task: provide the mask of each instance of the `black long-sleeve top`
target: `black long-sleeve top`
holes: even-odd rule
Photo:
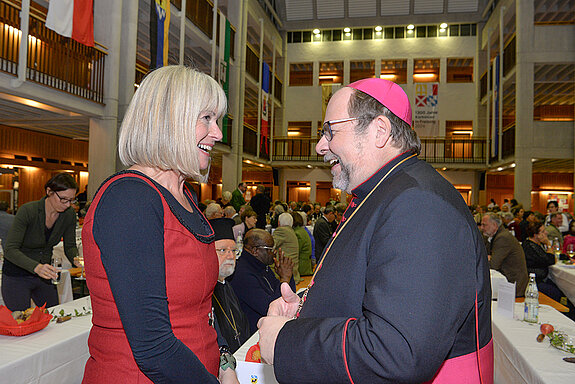
[[[546,279],[548,274],[548,267],[556,262],[554,254],[546,253],[542,246],[528,239],[526,239],[522,244],[526,260],[527,268],[529,273],[535,273],[537,281],[541,281]]]

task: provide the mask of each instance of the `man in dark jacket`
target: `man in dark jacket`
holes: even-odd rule
[[[411,108],[407,97],[399,85],[376,78],[357,81],[335,93],[328,104],[322,136],[315,149],[330,164],[334,187],[350,193],[353,197],[335,233],[324,251],[324,258],[301,301],[297,295],[282,287],[282,297],[271,304],[267,316],[258,322],[262,360],[273,364],[276,377],[280,383],[351,383],[442,382],[493,383],[493,346],[491,332],[491,295],[488,261],[482,238],[465,202],[454,187],[425,162],[417,158],[421,143],[411,128]]]
[[[281,296],[281,282],[289,283],[291,288],[295,290],[295,284],[292,274],[293,264],[290,258],[283,255],[283,252],[277,252],[279,257],[275,258],[274,241],[271,235],[267,231],[259,229],[252,229],[245,234],[242,254],[237,262],[236,270],[231,279],[231,283],[243,311],[247,315],[252,335],[257,329],[257,322],[261,317],[266,315],[269,304],[274,300]],[[280,280],[277,279],[270,265],[274,265]]]
[[[318,262],[321,258],[322,253],[331,236],[333,233],[333,229],[331,223],[335,222],[335,215],[333,206],[329,205],[325,207],[322,217],[321,215],[315,223],[313,230],[313,235],[315,242],[315,255]]]
[[[271,202],[269,198],[265,194],[265,187],[262,185],[258,185],[256,189],[256,194],[250,201],[250,205],[257,215],[256,228],[265,229],[266,223],[266,216],[269,211]]]

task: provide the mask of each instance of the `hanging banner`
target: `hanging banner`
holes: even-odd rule
[[[325,119],[325,115],[328,103],[334,93],[336,92],[342,87],[341,84],[322,84],[322,121],[326,120]],[[321,131],[322,127],[320,123],[320,125],[318,128],[318,137],[321,135]]]
[[[51,0],[48,5],[48,9],[45,23],[46,27],[65,37],[69,37],[87,46],[94,47],[93,14],[93,0]]]
[[[151,5],[150,14],[150,46],[151,56],[150,67],[152,70],[164,66],[168,65],[168,42],[170,18],[170,0],[152,0],[150,4]]]
[[[499,66],[499,55],[495,57],[494,64],[494,74],[493,101],[493,112],[492,137],[492,153],[493,157],[498,157],[499,147],[499,112],[499,99],[500,93],[499,86],[500,88],[499,79],[500,75]]]
[[[231,38],[231,25],[224,15],[220,13],[220,27],[219,58],[219,63],[218,80],[224,91],[229,100],[229,72],[230,58],[231,44],[230,46]],[[227,128],[229,124],[229,118],[227,114],[223,116],[222,125],[222,133],[223,135],[222,142],[231,144],[231,137],[227,137],[232,133]]]
[[[415,83],[415,98],[413,116],[413,126],[419,137],[439,137],[438,100],[438,83]]]
[[[270,78],[270,69],[268,63],[262,62],[262,82],[261,119],[260,142],[260,156],[262,155],[269,156],[269,112],[270,104],[269,106]]]

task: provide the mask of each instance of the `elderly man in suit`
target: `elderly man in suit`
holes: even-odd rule
[[[528,281],[528,276],[525,256],[522,248],[518,241],[508,230],[503,227],[501,219],[497,214],[488,211],[483,217],[481,223],[481,229],[485,236],[490,268],[499,271],[506,277],[509,282],[516,282],[516,297],[523,297]]]

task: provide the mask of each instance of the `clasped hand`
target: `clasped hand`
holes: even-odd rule
[[[282,296],[270,303],[268,310],[267,316],[262,318],[258,321],[259,335],[259,343],[262,361],[268,364],[273,364],[274,356],[274,349],[278,334],[286,322],[293,319],[297,312],[300,300],[299,296],[293,292],[287,283],[282,283],[281,289]]]

